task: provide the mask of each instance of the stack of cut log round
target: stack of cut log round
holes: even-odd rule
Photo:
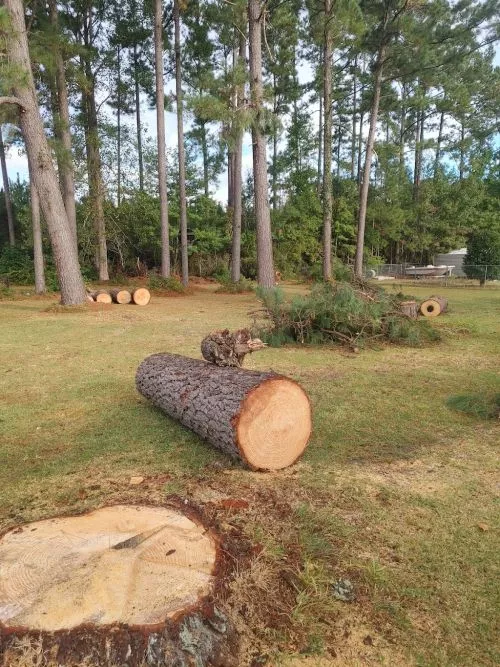
[[[119,304],[127,304],[131,303],[143,306],[149,303],[151,296],[149,290],[145,288],[137,288],[131,291],[124,289],[118,288],[107,291],[105,290],[100,290],[88,293],[88,297],[89,301],[109,304],[113,302]]]
[[[312,424],[310,402],[304,390],[295,381],[273,372],[255,371],[232,367],[220,367],[214,364],[173,354],[164,353],[151,355],[140,364],[136,376],[136,385],[139,392],[166,413],[230,456],[238,458],[253,470],[277,470],[293,464],[302,454],[309,440]]]
[[[428,317],[435,317],[441,314],[446,312],[448,307],[448,301],[446,298],[439,296],[432,296],[427,299],[421,303],[420,308],[420,312],[423,316]]]

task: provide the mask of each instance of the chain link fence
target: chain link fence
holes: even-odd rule
[[[393,280],[414,282],[422,284],[437,284],[447,286],[469,286],[482,284],[493,281],[500,284],[500,265],[468,265],[466,274],[463,267],[449,266],[438,267],[434,266],[418,266],[406,263],[397,264],[383,264],[370,268],[366,267],[364,273],[366,278],[382,281],[389,281]]]

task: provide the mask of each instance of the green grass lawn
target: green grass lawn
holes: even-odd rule
[[[202,505],[227,497],[248,499],[249,509],[226,510],[220,526],[242,530],[261,550],[248,568],[238,571],[224,604],[242,635],[242,666],[261,656],[260,664],[311,665],[333,664],[440,665],[496,665],[500,659],[496,623],[499,602],[498,565],[498,446],[500,438],[500,422],[465,415],[446,406],[450,395],[500,393],[500,289],[446,289],[450,313],[433,321],[443,334],[442,342],[422,349],[382,346],[355,354],[341,348],[271,347],[253,356],[246,365],[251,368],[273,369],[299,380],[312,398],[315,430],[309,447],[298,466],[274,474],[250,473],[233,463],[149,405],[135,392],[134,375],[139,362],[151,352],[168,351],[198,357],[200,340],[212,329],[245,326],[257,302],[253,295],[223,295],[207,287],[177,298],[154,297],[149,307],[113,306],[70,312],[47,310],[56,297],[0,300],[0,531],[22,522],[126,500],[160,502],[173,492]],[[331,587],[338,579],[349,579],[355,586],[355,601],[345,603],[334,598]],[[405,292],[428,297],[430,288],[405,286]],[[143,485],[131,488],[128,481],[133,474],[147,478]]]

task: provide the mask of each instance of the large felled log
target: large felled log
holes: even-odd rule
[[[146,305],[149,303],[151,296],[149,290],[145,288],[136,288],[132,293],[132,302],[137,305]]]
[[[271,372],[250,371],[231,367],[220,367],[206,362],[168,353],[151,355],[143,361],[137,370],[136,383],[138,391],[169,415],[230,456],[239,458],[253,469],[277,470],[293,464],[303,453],[311,434],[311,407],[306,393],[295,381]]]
[[[108,303],[106,304],[112,303],[112,299],[110,294],[106,291],[102,290],[101,290],[91,293],[91,295],[94,300],[95,301],[99,303]]]
[[[127,304],[131,302],[132,297],[131,293],[127,290],[123,289],[114,289],[109,292],[114,303],[121,304]]]
[[[448,304],[448,300],[446,298],[439,296],[431,296],[426,300],[422,302],[420,306],[420,310],[421,314],[427,317],[435,317],[447,311]]]

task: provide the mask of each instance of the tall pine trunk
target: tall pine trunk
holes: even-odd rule
[[[10,192],[4,145],[2,133],[0,124],[0,159],[2,174],[3,185],[8,227],[9,242],[10,246],[14,246],[15,242],[14,219],[12,203]]]
[[[180,219],[182,283],[185,287],[189,284],[188,266],[187,214],[186,183],[185,160],[184,134],[183,125],[183,106],[181,48],[180,39],[180,17],[179,0],[174,0],[175,53],[176,87],[177,115],[178,145],[179,179]]]
[[[154,0],[154,36],[155,60],[156,106],[158,162],[158,170],[160,205],[161,239],[162,243],[161,256],[161,275],[166,278],[170,277],[170,263],[169,232],[168,209],[167,178],[165,135],[164,98],[163,61],[163,37],[162,14],[162,0]]]
[[[403,83],[402,87],[401,108],[399,138],[399,179],[402,183],[405,172],[405,159],[404,155],[405,149],[405,143],[406,121],[407,109],[406,105],[407,97],[407,89],[406,84]]]
[[[40,204],[37,190],[33,179],[33,175],[30,168],[30,198],[33,240],[34,269],[35,281],[35,292],[38,294],[45,294],[46,288],[44,266],[44,261],[42,243],[41,223],[40,214]]]
[[[121,47],[119,44],[117,47],[117,204],[120,205],[121,201]]]
[[[324,152],[323,165],[323,279],[326,281],[331,279],[332,226],[332,210],[333,206],[332,195],[332,65],[333,45],[332,30],[331,26],[332,0],[324,0],[325,25],[324,29],[323,64],[324,130],[323,148]]]
[[[263,118],[262,35],[264,9],[259,0],[248,0],[250,84],[251,99],[254,115],[252,126],[253,160],[254,203],[257,233],[257,244],[258,282],[260,286],[267,288],[273,287],[275,283],[271,226],[268,191],[267,172],[267,159],[266,140],[262,130]]]
[[[232,227],[231,278],[233,282],[238,282],[241,277],[241,233],[242,211],[242,165],[243,143],[243,132],[239,116],[236,120],[235,146],[234,159],[234,182],[233,186],[234,200]],[[239,46],[238,63],[245,63],[246,59],[246,37],[244,33],[240,31]],[[244,106],[245,86],[243,83],[238,86],[237,97],[237,115]]]
[[[323,155],[322,151],[323,143],[323,96],[322,93],[319,97],[319,111],[318,134],[318,150],[317,173],[317,188],[318,196],[321,192],[322,184],[322,165]]]
[[[74,238],[76,248],[78,248],[77,235],[75,188],[70,122],[69,105],[64,61],[60,45],[57,43],[54,48],[55,75],[57,94],[57,108],[58,122],[55,123],[57,134],[63,148],[63,153],[58,152],[58,169],[63,199],[68,219]],[[56,0],[49,0],[49,7],[50,21],[54,32],[58,37],[58,17]]]
[[[464,178],[465,172],[465,128],[463,118],[461,122],[460,139],[460,148],[459,171],[459,179],[461,182]]]
[[[209,197],[209,161],[207,141],[207,137],[206,122],[202,120],[200,125],[201,133],[201,142],[203,165],[203,173],[204,193],[207,198]]]
[[[438,134],[436,144],[436,150],[434,164],[434,171],[433,175],[435,179],[438,176],[440,167],[441,151],[441,147],[443,139],[444,124],[445,114],[443,110],[440,114],[440,118]]]
[[[371,168],[376,132],[382,82],[383,65],[385,54],[385,46],[380,47],[375,67],[374,80],[374,90],[370,114],[370,119],[369,132],[366,144],[366,150],[363,174],[363,178],[360,189],[360,195],[358,217],[357,239],[354,270],[356,276],[361,278],[362,276],[366,217]]]
[[[72,234],[65,209],[44,128],[43,121],[40,115],[31,66],[24,15],[24,7],[21,0],[4,0],[3,4],[11,18],[11,29],[6,37],[6,53],[9,60],[23,75],[16,80],[13,91],[21,110],[20,123],[33,176],[33,181],[39,195],[41,207],[48,229],[61,292],[61,300],[64,305],[74,305],[84,303],[86,299],[85,289],[81,274]]]
[[[109,280],[107,256],[107,246],[104,213],[104,189],[100,151],[100,144],[98,128],[97,110],[95,96],[95,76],[92,70],[89,53],[84,55],[84,69],[86,77],[86,84],[82,92],[85,132],[89,186],[89,194],[93,215],[97,243],[96,254],[96,264],[99,280],[104,281]],[[83,27],[84,44],[88,49],[93,47],[93,39],[92,8],[90,7],[87,14],[84,18]]]
[[[351,151],[351,178],[354,182],[356,175],[356,146],[357,124],[356,118],[357,110],[357,54],[354,59],[353,72],[353,99],[352,122]]]
[[[134,84],[135,98],[137,147],[138,149],[139,184],[140,191],[143,191],[144,187],[144,174],[143,157],[142,134],[140,99],[139,70],[137,47],[134,43],[133,50]]]

